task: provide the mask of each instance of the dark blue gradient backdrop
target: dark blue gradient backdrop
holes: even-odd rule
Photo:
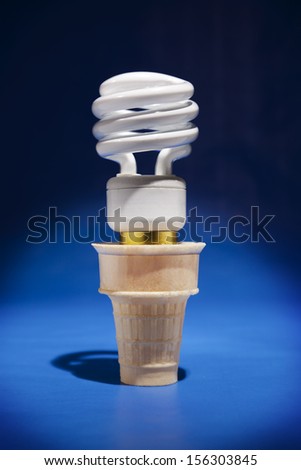
[[[123,2],[47,0],[2,2],[2,69],[1,106],[2,110],[1,233],[0,397],[0,447],[10,449],[301,449],[301,395],[300,228],[299,188],[300,170],[300,3],[280,1],[183,1]],[[261,215],[276,215],[268,227],[276,243],[267,243],[261,238],[258,243],[212,243],[210,232],[203,233],[207,246],[200,258],[200,294],[188,300],[178,384],[155,388],[136,388],[119,384],[114,326],[109,299],[97,293],[98,277],[97,255],[89,244],[63,243],[63,230],[59,230],[57,243],[26,244],[28,218],[37,215],[47,216],[50,205],[66,216],[80,215],[84,232],[87,215],[95,215],[105,203],[105,181],[116,173],[118,166],[97,156],[91,131],[94,121],[90,108],[101,82],[115,74],[139,70],[158,71],[192,81],[200,113],[196,121],[201,131],[191,156],[174,164],[175,173],[187,179],[188,207],[197,206],[200,215],[218,215],[225,221],[233,215],[249,216],[251,206],[259,206]],[[155,155],[138,155],[138,168],[143,173],[152,173]]]

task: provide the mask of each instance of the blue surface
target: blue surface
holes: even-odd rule
[[[1,448],[88,449],[130,449],[299,448],[301,443],[301,360],[299,304],[293,279],[281,264],[276,261],[274,245],[266,246],[262,255],[258,245],[208,245],[201,255],[200,276],[201,293],[188,301],[181,355],[180,381],[174,385],[155,388],[143,388],[120,385],[113,320],[110,300],[97,294],[98,276],[96,252],[86,245],[45,245],[28,247],[16,259],[11,273],[6,273],[10,284],[2,310],[0,334],[0,348]]]

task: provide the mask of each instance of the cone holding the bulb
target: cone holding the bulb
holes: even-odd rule
[[[112,301],[119,357],[121,381],[126,384],[148,386],[168,385],[176,382],[184,317],[187,299],[198,292],[197,288],[199,255],[206,244],[202,243],[187,242],[169,245],[129,245],[107,244],[92,244],[99,255],[100,279],[100,292],[108,295]]]

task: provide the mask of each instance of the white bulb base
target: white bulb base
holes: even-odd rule
[[[185,225],[186,217],[186,185],[184,180],[173,175],[169,176],[147,175],[122,175],[110,179],[107,183],[107,221],[111,229],[118,232],[150,232],[167,231],[171,232],[178,231]]]

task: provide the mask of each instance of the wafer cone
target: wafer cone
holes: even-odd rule
[[[151,386],[171,384],[177,382],[177,376],[183,324],[187,299],[198,292],[197,284],[199,255],[206,244],[188,242],[171,245],[134,245],[92,244],[99,255],[100,277],[100,292],[108,295],[112,301],[118,348],[118,355],[120,366],[121,381],[125,384]]]

